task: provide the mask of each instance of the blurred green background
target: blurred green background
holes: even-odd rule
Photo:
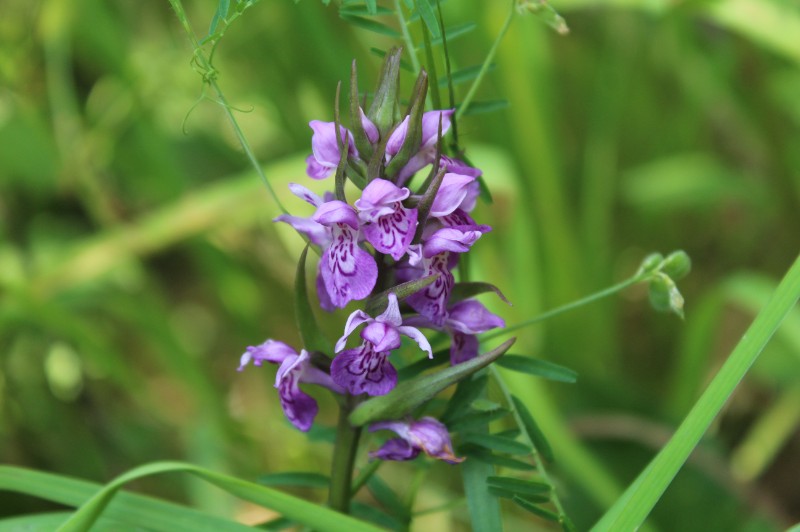
[[[328,471],[330,448],[321,430],[310,441],[285,422],[272,386],[275,368],[235,372],[243,348],[271,337],[299,346],[291,302],[294,271],[302,242],[290,229],[270,223],[279,211],[246,161],[221,107],[201,96],[203,79],[190,65],[191,49],[166,0],[142,2],[87,0],[2,0],[0,7],[0,461],[105,482],[131,467],[154,460],[181,459],[247,478],[282,470]],[[559,492],[579,530],[589,527],[666,441],[800,249],[800,4],[790,0],[607,1],[565,0],[554,2],[572,31],[561,37],[532,15],[516,16],[477,99],[508,99],[507,109],[466,117],[459,125],[461,143],[484,173],[495,202],[480,205],[475,217],[495,228],[471,253],[474,278],[496,283],[515,304],[510,309],[487,296],[486,303],[511,324],[631,276],[646,253],[684,248],[694,260],[693,273],[679,284],[686,299],[686,322],[649,310],[644,286],[521,332],[514,350],[574,368],[580,375],[577,385],[551,385],[509,373],[508,381],[533,410],[555,450]],[[370,50],[400,43],[351,25],[317,1],[264,0],[232,25],[216,53],[218,79],[269,178],[292,213],[307,215],[306,206],[285,191],[288,181],[303,181],[312,119],[331,120],[336,82],[348,79],[351,59],[357,58],[362,86],[371,90],[381,61]],[[650,523],[655,530],[779,530],[800,519],[800,311],[796,308],[653,513]],[[507,1],[453,0],[441,4],[447,26],[475,23],[474,29],[450,43],[454,70],[481,63],[509,11]],[[139,482],[133,488],[253,523],[270,515],[185,478],[167,476]],[[458,469],[433,463],[435,474],[419,495],[421,509],[460,497]],[[3,493],[0,517],[52,508],[39,500]],[[421,518],[416,528],[468,530],[463,510]],[[185,3],[194,28],[202,37],[216,8],[215,0]],[[382,467],[381,478],[403,493],[414,471],[403,463]],[[545,526],[508,506],[508,530]],[[350,308],[322,319],[331,338],[337,337]],[[323,392],[318,426],[333,425],[335,413]],[[310,500],[325,500],[322,492],[298,491]]]

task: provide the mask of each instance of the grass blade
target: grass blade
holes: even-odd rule
[[[593,531],[632,530],[640,526],[660,498],[701,438],[774,333],[800,297],[800,255],[783,279],[770,300],[757,316],[715,377],[695,404],[670,440],[594,527]]]

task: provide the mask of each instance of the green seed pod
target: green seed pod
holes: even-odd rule
[[[683,308],[684,304],[684,300],[673,280],[668,276],[663,273],[657,273],[651,280],[649,284],[649,300],[654,309],[661,312],[673,312],[683,320],[684,315]]]
[[[691,271],[691,261],[688,255],[683,250],[679,250],[668,255],[663,264],[661,271],[674,280],[678,280],[686,276]]]
[[[645,273],[649,273],[655,271],[661,264],[664,260],[663,254],[658,253],[653,253],[644,258],[640,266],[639,271]]]

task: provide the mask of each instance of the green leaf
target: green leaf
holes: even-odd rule
[[[346,14],[340,14],[341,18],[354,25],[373,32],[397,39],[403,36],[396,30],[384,24],[371,19],[359,16]]]
[[[511,395],[512,402],[523,426],[521,428],[523,429],[538,452],[546,461],[553,462],[554,458],[552,450],[544,435],[527,408],[516,396]]]
[[[487,478],[487,485],[499,488],[506,491],[511,492],[519,496],[535,496],[552,492],[552,487],[547,483],[500,476],[491,476]]]
[[[313,472],[282,472],[263,475],[257,478],[258,483],[265,486],[289,486],[296,487],[325,488],[329,487],[330,480],[328,476]]]
[[[406,381],[426,371],[440,366],[449,363],[449,349],[434,352],[433,359],[423,358],[398,370],[398,381]]]
[[[498,498],[487,496],[486,479],[494,473],[494,466],[485,462],[468,458],[460,467],[462,473],[465,492],[468,504],[471,525],[473,532],[495,532],[503,530],[503,525]]]
[[[575,383],[577,380],[577,373],[570,369],[550,362],[521,355],[507,355],[498,361],[498,365],[509,370],[542,377],[550,380],[568,383]]]
[[[365,5],[369,14],[371,15],[375,15],[378,13],[377,4],[377,0],[365,0]]]
[[[229,493],[250,502],[272,509],[297,522],[321,530],[346,532],[356,530],[375,532],[377,528],[353,518],[284,493],[233,477],[214,472],[191,464],[178,462],[155,462],[134,469],[120,476],[105,486],[87,501],[59,528],[60,532],[84,531],[89,529],[110,503],[119,489],[128,482],[147,476],[172,472],[182,472],[189,473],[219,487]],[[150,528],[150,516],[145,512],[133,518],[131,522],[135,523],[144,520]]]
[[[317,323],[308,298],[307,284],[306,280],[305,265],[309,245],[306,245],[299,259],[296,275],[294,296],[295,300],[295,313],[299,332],[305,348],[310,351],[318,351],[330,356],[333,352],[333,347],[320,329]]]
[[[528,0],[520,3],[520,8],[535,14],[547,25],[554,29],[558,34],[563,35],[569,33],[569,29],[563,17],[545,0]]]
[[[519,497],[514,497],[512,500],[524,509],[542,518],[555,522],[560,522],[558,514],[540,507],[533,503]]]
[[[415,2],[417,11],[423,20],[431,36],[435,39],[441,39],[441,32],[439,27],[439,23],[429,0],[416,0]]]
[[[509,107],[509,100],[501,99],[499,100],[473,101],[463,113],[464,116],[473,115],[492,112]]]
[[[349,418],[350,423],[355,426],[360,426],[373,421],[400,418],[451,385],[464,379],[486,366],[501,356],[512,346],[516,338],[512,338],[490,351],[473,359],[432,374],[419,376],[415,379],[399,384],[393,391],[386,395],[372,398],[359,405],[351,414]]]
[[[482,394],[488,383],[488,377],[484,375],[479,376],[475,376],[470,379],[465,379],[458,383],[456,390],[448,402],[448,406],[444,413],[439,418],[447,425],[454,420],[462,416],[464,412],[468,410],[473,402]]]
[[[389,513],[393,517],[406,524],[411,523],[411,515],[407,507],[396,493],[382,480],[377,475],[373,475],[367,482],[367,487],[370,492],[375,498]]]
[[[450,300],[451,303],[456,302],[473,297],[482,293],[493,292],[504,302],[511,306],[511,303],[503,294],[498,287],[490,283],[484,282],[460,282],[455,284],[451,293]]]
[[[71,512],[55,512],[4,518],[0,519],[0,532],[51,532],[57,529],[60,524],[70,517]],[[140,531],[145,532],[145,528],[132,528],[128,524],[108,518],[100,518],[92,528],[92,532],[116,532],[123,530],[134,532]],[[253,530],[240,524],[242,530]]]
[[[245,532],[252,529],[243,525],[187,507],[145,496],[122,492],[108,506],[103,518],[126,523],[129,528],[142,520],[142,516],[147,516],[147,529],[162,532],[216,532]],[[68,506],[78,507],[102,489],[101,485],[83,480],[11,466],[0,466],[0,491],[9,491],[28,495]],[[53,526],[45,527],[48,532],[54,530],[73,514],[67,513],[59,513],[60,520],[56,523],[42,516],[43,523],[53,522]]]
[[[459,447],[459,452],[466,455],[469,459],[481,461],[485,463],[522,471],[531,471],[536,469],[534,464],[506,456],[499,455],[483,450],[482,448],[474,447],[471,444]]]
[[[450,81],[454,86],[463,83],[473,80],[477,78],[482,67],[482,65],[475,65],[475,66],[463,68],[454,72],[448,77],[438,80],[438,86],[443,87],[447,87]],[[493,71],[496,67],[496,63],[492,63],[487,67],[487,72]]]
[[[368,6],[364,5],[341,6],[339,10],[340,15],[350,15],[361,16],[370,15]],[[381,6],[377,6],[376,12],[372,15],[390,15],[394,14],[394,10]]]
[[[494,435],[474,433],[467,433],[462,436],[462,442],[478,445],[489,450],[514,455],[526,455],[531,453],[532,449],[529,445],[510,438]]]
[[[800,257],[799,255],[768,302],[759,313],[721,368],[668,442],[595,526],[592,530],[599,531],[633,530],[641,525],[736,388],[767,343],[800,298]]]
[[[459,37],[465,35],[474,30],[478,25],[474,23],[464,23],[466,24],[456,25],[445,29],[445,33],[448,44]],[[431,45],[434,46],[441,45],[444,40],[440,37],[431,40]],[[420,49],[424,46],[420,45],[415,48]]]
[[[520,496],[509,490],[492,486],[488,486],[487,491],[494,496],[507,499],[513,499]],[[546,503],[550,501],[550,497],[545,494],[540,494],[538,495],[530,495],[524,496],[524,499],[532,503]]]
[[[452,432],[463,431],[478,426],[484,425],[508,415],[510,411],[504,408],[483,412],[478,412],[473,410],[465,412],[463,416],[454,420],[450,423],[449,428]]]
[[[386,308],[388,304],[388,294],[393,293],[396,295],[399,302],[425,288],[434,282],[439,276],[439,274],[434,274],[429,276],[414,280],[402,283],[370,297],[365,304],[365,312],[373,316],[383,312]]]
[[[380,526],[391,530],[402,531],[407,529],[400,521],[381,510],[371,505],[365,504],[358,501],[351,501],[351,513],[360,519],[369,521]]]
[[[219,4],[210,24],[208,34],[209,36],[213,35],[216,31],[219,22],[225,20],[228,14],[230,5],[230,0],[219,0]]]

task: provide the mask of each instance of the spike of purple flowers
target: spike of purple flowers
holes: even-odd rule
[[[402,205],[402,201],[409,197],[410,192],[406,187],[401,188],[387,180],[376,178],[369,183],[363,191],[360,199],[355,202],[355,206],[359,210],[358,217],[364,223],[363,230],[366,239],[374,246],[377,251],[391,255],[395,260],[399,260],[406,252],[414,236],[417,223],[417,208],[408,209]]]

